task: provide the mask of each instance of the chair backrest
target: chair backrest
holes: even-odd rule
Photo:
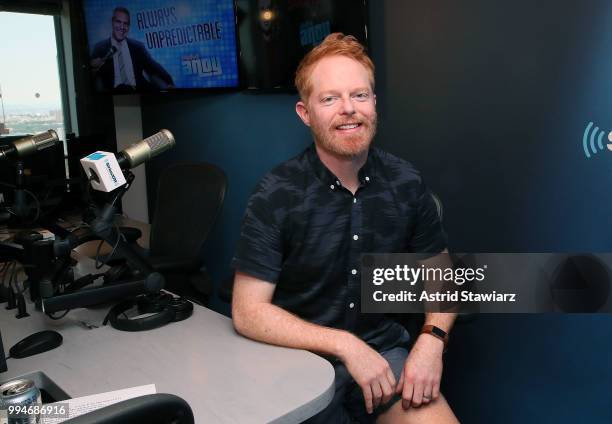
[[[162,173],[159,180],[156,203],[150,237],[150,253],[152,257],[171,257],[194,258],[199,256],[200,250],[214,223],[222,207],[227,184],[227,178],[223,171],[214,165],[206,163],[174,164],[166,168]]]
[[[136,423],[159,424],[194,424],[194,418],[193,413],[188,403],[178,396],[168,394],[151,394],[122,401],[68,420],[63,422],[66,424],[132,424]]]
[[[437,211],[440,221],[443,221],[443,206],[442,202],[440,198],[436,193],[432,192],[430,192],[432,198],[436,206]]]

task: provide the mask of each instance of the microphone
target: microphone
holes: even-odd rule
[[[166,129],[162,129],[161,131],[139,142],[133,144],[117,154],[107,152],[99,151],[93,153],[80,160],[82,166],[90,180],[92,188],[100,191],[109,192],[126,183],[122,170],[133,168],[171,148],[175,145],[175,141],[174,137],[170,131]]]
[[[128,169],[133,168],[166,151],[173,147],[176,143],[173,135],[168,129],[162,129],[157,133],[139,142],[133,144],[117,154],[117,160],[121,169]]]
[[[117,52],[117,48],[115,46],[111,46],[108,52],[102,57],[102,61],[105,62],[110,58]]]
[[[0,149],[0,159],[4,159],[11,156],[23,157],[53,146],[60,140],[57,134],[54,130],[48,130],[46,132],[22,138],[12,142],[9,146]]]

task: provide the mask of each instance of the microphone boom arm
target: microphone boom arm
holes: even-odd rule
[[[119,256],[125,258],[129,265],[138,271],[139,275],[133,280],[114,283],[108,286],[96,287],[51,297],[41,297],[41,307],[45,314],[73,308],[90,306],[94,304],[143,293],[157,293],[165,286],[165,279],[160,273],[155,271],[149,263],[123,239],[114,222],[114,216],[117,211],[116,204],[128,190],[135,177],[131,171],[127,170],[125,172],[127,183],[117,189],[111,201],[107,202],[96,214],[97,215],[90,223],[89,231],[80,231],[79,235],[68,237],[55,243],[54,248],[56,254],[65,254],[84,242],[95,239],[103,240],[113,247],[113,252],[117,252]]]

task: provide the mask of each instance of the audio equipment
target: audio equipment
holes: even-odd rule
[[[111,308],[104,320],[103,326],[110,322],[112,327],[122,331],[143,331],[160,327],[171,322],[181,321],[190,317],[193,311],[193,304],[189,301],[181,297],[176,297],[168,293],[162,292],[155,294],[150,294],[140,295],[133,298],[122,301]],[[124,313],[136,307],[139,316],[131,318]],[[139,315],[151,314],[146,316]]]

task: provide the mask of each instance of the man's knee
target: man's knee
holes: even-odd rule
[[[429,402],[418,407],[411,407],[405,410],[402,406],[401,398],[390,405],[386,411],[377,416],[376,424],[405,423],[416,423],[455,424],[459,423],[443,395],[441,394],[437,399]]]

